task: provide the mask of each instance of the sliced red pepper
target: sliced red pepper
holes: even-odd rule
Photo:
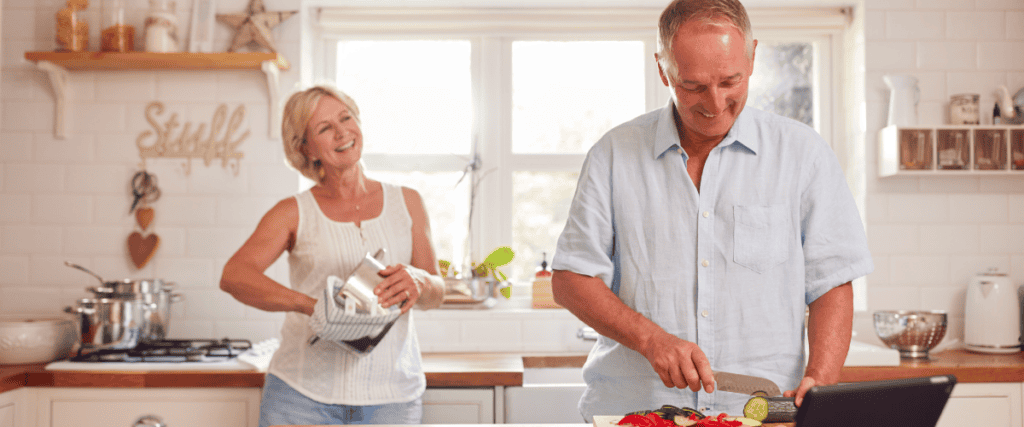
[[[645,416],[637,415],[627,415],[621,419],[618,423],[618,425],[630,425],[634,427],[656,427],[653,420]]]

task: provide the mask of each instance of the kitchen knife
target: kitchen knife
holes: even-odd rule
[[[753,376],[725,372],[715,371],[713,373],[715,378],[716,388],[723,391],[738,393],[749,395],[765,396],[769,397],[782,395],[780,389],[773,381],[764,378]]]
[[[714,375],[717,389],[722,391],[738,393],[752,396],[744,407],[744,416],[768,423],[779,423],[794,422],[797,410],[794,397],[782,397],[780,388],[772,381],[764,378],[753,376],[724,372],[714,371]]]

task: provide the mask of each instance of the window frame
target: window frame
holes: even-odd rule
[[[662,107],[669,102],[669,90],[662,85],[653,56],[656,49],[657,21],[662,9],[639,8],[515,9],[314,7],[309,10],[312,30],[308,40],[312,47],[308,64],[313,72],[302,79],[309,82],[332,80],[336,70],[336,43],[341,40],[466,39],[472,43],[473,140],[485,170],[495,170],[482,180],[472,220],[474,226],[469,250],[473,259],[481,259],[487,250],[512,243],[513,173],[523,171],[579,172],[586,154],[525,154],[512,152],[512,103],[511,48],[513,41],[526,40],[568,41],[597,40],[637,40],[645,42],[644,56],[652,60],[645,62],[645,105],[647,112]],[[849,24],[850,10],[841,8],[749,9],[755,37],[760,40],[811,40],[815,47],[815,126],[838,153],[845,142],[840,89],[831,82],[842,81],[841,56],[843,33]],[[367,153],[362,158],[369,169],[384,170],[462,171],[467,160],[451,155],[399,155]]]

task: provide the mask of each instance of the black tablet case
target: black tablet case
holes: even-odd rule
[[[796,427],[934,427],[937,422],[957,380],[953,375],[936,376],[842,384],[812,387],[806,394],[796,416]]]

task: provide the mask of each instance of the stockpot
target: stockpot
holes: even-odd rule
[[[141,306],[142,317],[140,342],[148,342],[159,341],[165,338],[169,330],[170,308],[171,303],[180,301],[185,298],[180,294],[172,293],[176,284],[172,282],[166,282],[161,279],[125,279],[116,281],[105,281],[103,286],[87,288],[98,299],[131,299],[138,300]]]
[[[66,312],[77,315],[82,346],[83,349],[95,350],[106,349],[132,349],[138,344],[143,327],[143,310],[142,301],[138,299],[100,298],[79,299],[76,307],[65,307]]]

